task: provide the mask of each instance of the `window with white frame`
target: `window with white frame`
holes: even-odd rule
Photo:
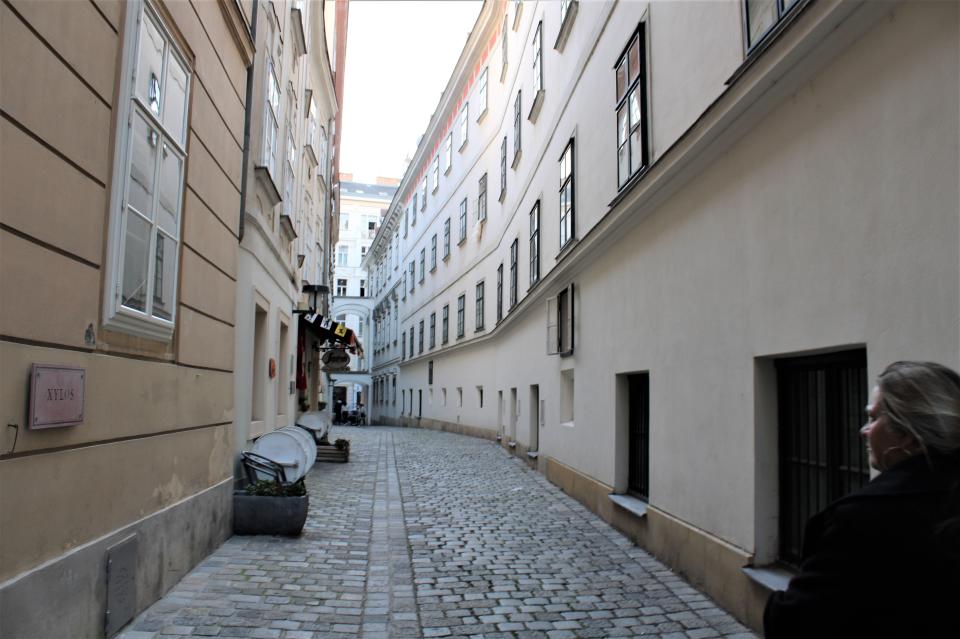
[[[565,21],[572,3],[578,0],[560,0],[560,20],[561,24]]]
[[[261,164],[267,169],[274,181],[278,178],[276,162],[279,151],[280,95],[279,84],[272,58],[268,54],[267,59],[266,89],[265,87],[266,107],[264,111],[264,127]]]
[[[467,199],[465,198],[460,202],[459,213],[459,236],[458,243],[462,243],[466,240],[467,228]]]
[[[642,22],[616,65],[617,127],[618,153],[618,185],[622,188],[635,175],[647,167],[646,85],[644,63],[645,52],[644,48],[645,36]]]
[[[429,335],[429,348],[433,349],[436,345],[436,313],[434,312],[430,314]]]
[[[561,250],[573,238],[575,231],[575,200],[574,177],[574,140],[572,137],[560,158],[560,181],[559,240]]]
[[[422,354],[424,350],[425,321],[421,319],[419,322],[419,326],[418,335],[419,339],[418,344],[418,354]]]
[[[340,245],[337,249],[337,266],[348,266],[349,262],[349,245]]]
[[[478,107],[477,120],[479,121],[486,112],[488,107],[488,67],[485,67],[481,73],[478,82],[478,91],[477,95]]]
[[[448,343],[449,339],[449,305],[444,305],[442,308],[441,331],[441,343],[444,344]]]
[[[529,257],[530,261],[529,266],[529,280],[531,286],[537,283],[540,277],[539,235],[540,201],[538,200],[535,204],[529,215],[529,249],[530,253]]]
[[[510,249],[510,279],[509,308],[511,311],[518,301],[518,237],[512,243]]]
[[[405,238],[408,234],[408,229],[410,225],[410,214],[411,210],[408,206],[404,213],[404,217],[403,232]],[[416,195],[414,195],[414,205],[413,210],[415,219],[415,214],[416,206],[415,208],[416,200]]]
[[[453,134],[452,131],[445,137],[444,148],[444,169],[445,175],[449,173],[452,167],[452,160]]]
[[[425,259],[426,251],[423,247],[420,252],[420,257],[419,261],[420,269],[420,279],[419,277],[421,283],[425,280]]]
[[[137,30],[137,37],[124,53],[125,77],[132,78],[118,122],[114,191],[111,196],[111,246],[110,295],[106,296],[105,316],[109,326],[160,339],[168,339],[174,330],[179,246],[188,124],[189,96],[192,71],[160,19],[147,4],[137,4],[129,8],[128,28]]]
[[[457,305],[457,338],[463,338],[465,334],[465,294],[461,294],[458,298]]]
[[[496,312],[496,319],[497,323],[501,322],[503,315],[503,263],[501,262],[497,269]]]
[[[465,146],[468,140],[468,128],[469,120],[468,116],[469,112],[469,103],[466,103],[461,112],[459,122],[459,128],[460,142],[459,149],[462,150]]]
[[[437,266],[437,235],[433,234],[431,238],[431,257],[430,261],[431,265],[431,271],[435,270]]]
[[[341,279],[337,278],[336,295],[339,296],[346,296],[347,294],[348,283],[347,279]]]
[[[555,354],[568,355],[574,351],[574,286],[572,282],[556,296],[547,300],[547,355]]]
[[[502,140],[500,158],[500,192],[499,199],[502,203],[505,197],[507,182],[507,138],[505,135]]]
[[[522,103],[522,97],[521,92],[519,89],[515,98],[514,111],[514,153],[513,168],[516,168],[521,151],[521,129],[522,119],[521,115]]]
[[[538,24],[532,43],[533,55],[533,89],[535,94],[543,89],[543,74],[542,51],[542,20]]]
[[[439,187],[439,177],[440,173],[439,168],[439,156],[435,156],[433,160],[432,169],[432,181],[433,187],[432,192],[436,192]]]
[[[425,210],[427,198],[427,179],[428,178],[424,177],[420,187],[420,210],[423,211]],[[438,160],[435,158],[435,162]]]
[[[415,261],[411,260],[409,264],[408,270],[409,274],[409,288],[410,292],[413,292],[415,288]]]
[[[483,330],[484,326],[484,291],[485,285],[484,281],[479,281],[476,286],[476,294],[475,303],[476,309],[475,326],[477,331]]]
[[[451,220],[448,216],[444,223],[443,240],[443,257],[444,259],[448,258],[450,254],[451,224]]]
[[[479,192],[478,197],[478,220],[481,222],[485,221],[487,217],[487,175],[485,172],[479,180],[478,189]]]
[[[501,34],[501,58],[502,62],[500,79],[501,83],[505,80],[508,67],[508,19],[505,12]]]

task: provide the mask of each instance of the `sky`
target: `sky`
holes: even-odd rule
[[[450,1],[352,0],[349,9],[340,164],[340,171],[353,174],[356,181],[372,182],[376,176],[401,178],[406,167],[405,159],[414,155],[418,138],[425,130],[479,13],[483,2],[462,0]]]

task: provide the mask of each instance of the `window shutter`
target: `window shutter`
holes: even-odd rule
[[[558,330],[558,309],[556,296],[547,299],[547,354],[550,355],[558,354],[559,350],[559,346],[558,339],[559,335]]]

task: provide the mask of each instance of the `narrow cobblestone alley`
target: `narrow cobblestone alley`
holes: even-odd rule
[[[549,638],[642,636],[668,639],[722,637],[741,639],[755,636],[707,598],[564,493],[489,441],[427,430],[337,427],[336,434],[353,440],[350,464],[317,464],[308,476],[311,515],[300,538],[233,537],[131,625],[121,639],[215,636],[289,639],[365,637],[445,637],[449,636]]]

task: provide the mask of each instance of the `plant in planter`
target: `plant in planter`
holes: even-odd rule
[[[350,441],[339,437],[332,445],[327,441],[321,441],[317,448],[317,461],[324,462],[345,463],[349,461]]]
[[[234,533],[240,535],[299,535],[305,523],[308,510],[308,496],[303,479],[290,483],[285,482],[282,468],[266,459],[251,453],[244,453],[243,459],[250,482],[244,491],[234,491]],[[272,475],[273,479],[258,479],[263,474]]]

